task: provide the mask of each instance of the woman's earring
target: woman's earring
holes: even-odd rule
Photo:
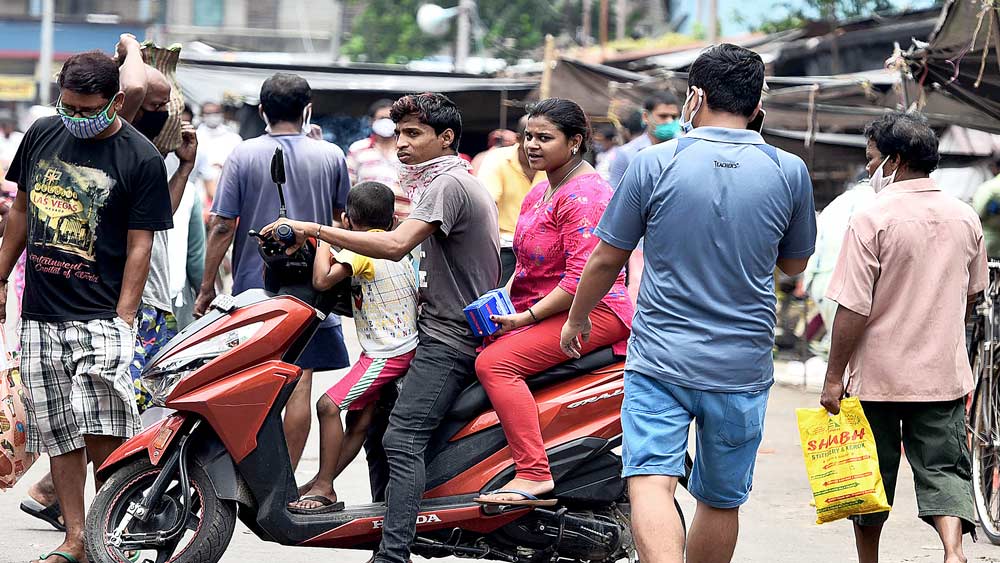
[[[573,148],[572,151],[572,155],[576,156],[578,152],[578,148]]]

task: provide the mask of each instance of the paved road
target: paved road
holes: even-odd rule
[[[761,563],[799,563],[805,561],[829,562],[855,560],[850,524],[842,522],[816,526],[795,423],[794,407],[816,405],[816,395],[792,388],[776,387],[772,392],[762,448],[759,455],[754,492],[750,502],[743,508],[741,537],[734,561]],[[903,467],[895,510],[884,532],[883,562],[938,562],[942,556],[936,535],[930,527],[917,520],[910,471]],[[5,524],[0,539],[0,562],[27,562],[43,551],[57,546],[61,537],[42,523],[21,513],[17,507],[29,483],[46,469],[40,463],[16,488],[0,494],[0,520]],[[222,562],[227,563],[270,561],[289,563],[313,563],[317,561],[337,561],[341,563],[361,563],[369,557],[369,553],[284,547],[259,541],[239,524],[230,547]],[[366,472],[360,459],[350,467],[338,482],[338,491],[347,503],[367,501],[369,495]],[[1000,563],[1000,548],[984,543],[974,544],[967,539],[967,553],[973,561]],[[317,439],[315,427],[298,474],[300,482],[310,477],[317,467]],[[316,398],[336,378],[335,374],[317,377]],[[688,519],[694,514],[692,499],[683,492],[681,501]],[[352,358],[357,356],[356,343],[351,342]],[[345,334],[353,334],[351,327],[345,325]]]

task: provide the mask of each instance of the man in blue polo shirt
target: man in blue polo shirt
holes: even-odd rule
[[[690,68],[688,97],[682,108],[682,127],[692,130],[683,137],[642,151],[635,157],[596,231],[601,241],[587,264],[561,338],[567,355],[578,355],[579,339],[588,337],[590,326],[587,316],[609,288],[641,236],[646,238],[646,274],[641,283],[626,366],[623,414],[624,476],[628,478],[633,528],[643,563],[682,562],[684,547],[683,530],[672,500],[678,477],[683,475],[689,425],[697,421],[696,457],[688,489],[699,502],[687,542],[687,562],[731,561],[738,534],[738,507],[748,499],[773,371],[772,352],[775,319],[774,266],[791,275],[801,273],[813,251],[816,231],[812,186],[805,166],[799,158],[766,144],[758,132],[746,128],[760,113],[765,66],[757,53],[726,43],[704,51]]]

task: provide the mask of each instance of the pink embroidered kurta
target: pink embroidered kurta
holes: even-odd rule
[[[517,261],[510,293],[511,299],[516,311],[523,311],[536,303],[558,286],[574,296],[585,265],[599,241],[594,232],[612,196],[613,189],[598,173],[592,173],[573,178],[560,187],[548,202],[542,200],[550,182],[544,181],[532,188],[523,201],[515,232],[513,246]],[[624,272],[620,272],[610,291],[602,300],[629,329],[634,311],[626,290]],[[627,345],[625,340],[613,346],[615,353],[624,355]]]

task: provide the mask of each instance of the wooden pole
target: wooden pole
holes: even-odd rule
[[[551,34],[547,34],[545,40],[545,45],[543,63],[543,72],[540,87],[540,99],[544,100],[550,97],[551,85],[551,77],[553,68],[556,63],[555,56],[555,47],[554,38]]]
[[[592,43],[592,17],[591,13],[592,5],[592,0],[582,0],[582,16],[581,20],[582,33],[581,39],[584,46],[590,46]]]
[[[616,24],[615,39],[620,41],[625,39],[628,10],[627,0],[616,0]]]
[[[708,0],[708,14],[707,37],[710,44],[716,44],[718,40],[719,25],[718,22],[718,0]]]
[[[600,44],[603,50],[605,48],[608,42],[609,7],[609,0],[600,0],[599,30],[600,38]]]

